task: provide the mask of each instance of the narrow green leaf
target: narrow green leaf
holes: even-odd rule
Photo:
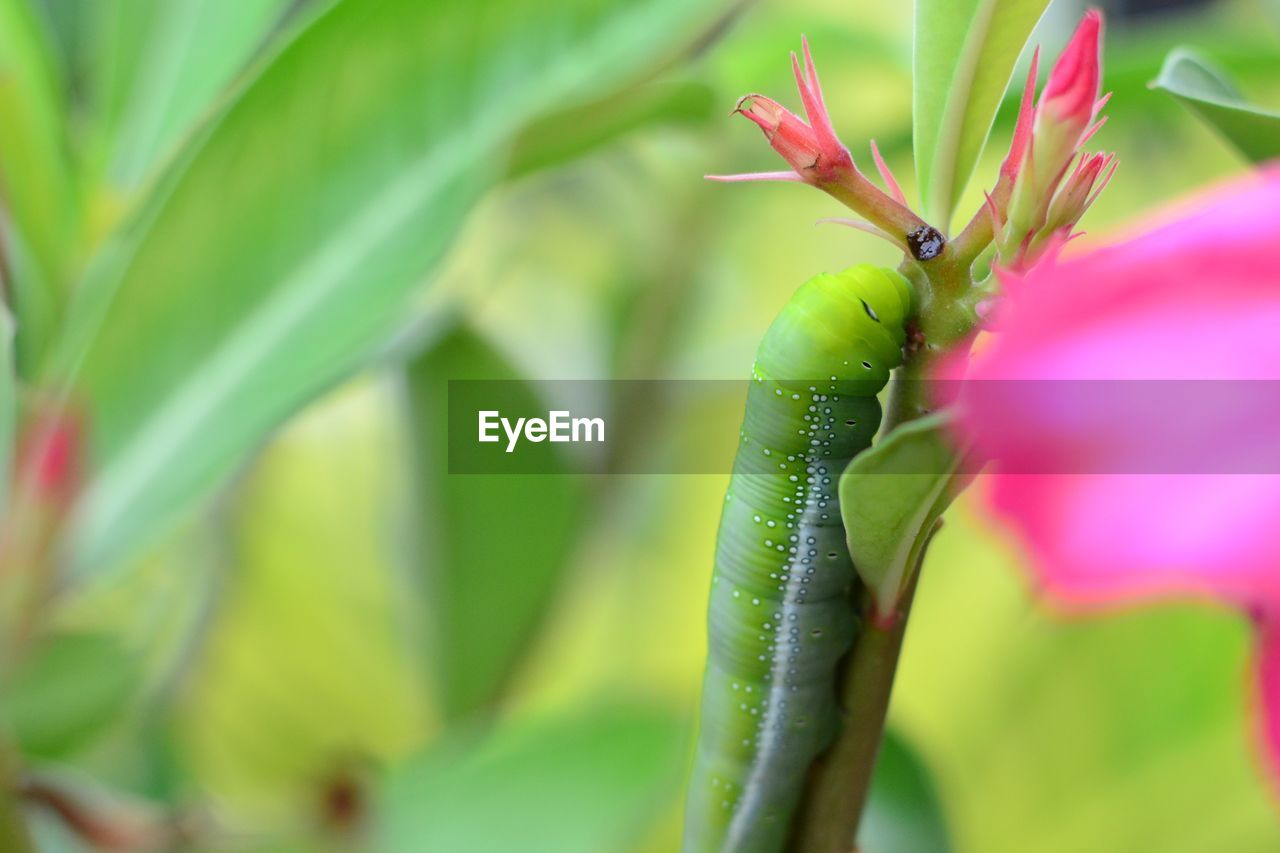
[[[18,400],[18,388],[14,355],[14,328],[13,319],[7,307],[0,301],[0,511],[6,506],[15,448]]]
[[[84,62],[93,124],[89,132],[97,135],[108,179],[116,186],[131,187],[141,181],[199,119],[277,30],[292,0],[125,0],[109,4],[90,2],[81,11],[83,48],[93,52]]]
[[[418,289],[446,249],[469,208],[504,169],[506,147],[519,130],[550,109],[600,94],[692,36],[691,28],[708,21],[717,5],[676,0],[575,0],[546,7],[514,0],[496,0],[479,16],[469,1],[347,0],[330,8],[290,43],[225,112],[134,226],[112,243],[86,282],[57,369],[78,375],[79,392],[91,405],[95,471],[72,529],[72,564],[81,572],[118,558],[218,482],[276,424],[363,362],[411,317]]]
[[[385,816],[376,849],[390,853],[436,850],[452,853],[488,853],[519,850],[523,853],[598,853],[631,849],[657,810],[677,792],[685,732],[671,717],[641,708],[621,708],[539,722],[509,724],[484,737],[453,737],[393,774],[386,785],[380,812]]]
[[[122,715],[142,680],[139,662],[114,635],[67,632],[44,639],[18,667],[4,686],[4,698],[0,708],[0,717],[9,728],[24,754],[49,758],[64,757],[90,744]]]
[[[4,136],[0,149],[0,183],[4,188],[4,220],[0,229],[17,327],[18,363],[23,374],[29,374],[48,345],[62,310],[68,286],[67,271],[78,208],[70,175],[64,114],[65,104],[45,29],[25,0],[0,0],[0,123]]]
[[[416,562],[422,576],[430,637],[428,660],[434,673],[437,697],[447,717],[456,718],[492,702],[529,642],[557,587],[584,513],[581,479],[569,474],[564,459],[550,443],[533,446],[548,451],[542,473],[510,476],[449,474],[449,424],[459,423],[448,414],[448,383],[453,380],[500,380],[505,413],[547,412],[548,408],[509,363],[474,333],[459,327],[412,363],[406,373],[411,440],[414,444],[420,538]],[[475,412],[460,420],[474,429]]]
[[[882,742],[876,764],[872,787],[859,832],[859,849],[881,853],[948,853],[951,849],[947,824],[940,800],[928,769],[918,754],[902,736],[890,730]]]
[[[949,227],[952,211],[968,181],[985,144],[998,107],[1022,48],[1049,0],[915,0],[913,87],[914,146],[917,172],[926,218],[944,231]]]
[[[1217,131],[1251,161],[1260,162],[1280,156],[1280,111],[1263,109],[1246,101],[1233,82],[1215,67],[1184,48],[1177,48],[1168,55],[1158,77],[1151,85],[1170,94]]]
[[[862,580],[872,590],[878,607],[883,613],[893,606],[937,519],[966,483],[957,474],[961,464],[946,436],[946,415],[939,413],[899,426],[876,446],[854,458],[841,477],[839,488],[841,512],[853,562]]]
[[[614,96],[557,112],[540,119],[521,132],[514,145],[509,175],[515,177],[560,165],[650,124],[689,125],[704,123],[715,114],[716,94],[707,84],[691,80],[681,80],[636,86]]]

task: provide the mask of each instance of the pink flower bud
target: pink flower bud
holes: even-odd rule
[[[898,184],[872,142],[872,154],[888,193],[875,186],[860,172],[848,150],[835,134],[824,100],[816,69],[806,40],[803,44],[804,64],[792,53],[792,65],[807,119],[802,119],[772,99],[758,94],[747,95],[739,101],[734,112],[742,115],[761,128],[772,148],[791,166],[790,170],[726,175],[706,175],[708,179],[727,182],[760,181],[791,181],[807,183],[823,190],[863,217],[867,222],[838,219],[828,220],[851,224],[882,237],[922,261],[936,257],[944,251],[942,236],[910,210]],[[926,254],[919,254],[912,235],[936,235],[937,239],[927,241]]]
[[[1102,26],[1101,12],[1090,10],[1084,16],[1075,33],[1055,65],[1037,106],[1030,144],[1035,194],[1043,196],[1051,194],[1080,146],[1097,129],[1093,120],[1106,99],[1098,99],[1101,74],[1099,51]]]
[[[855,169],[848,151],[835,134],[823,97],[815,67],[806,41],[803,46],[805,69],[801,69],[799,59],[792,53],[793,69],[808,121],[807,123],[772,99],[756,94],[747,95],[740,100],[735,110],[759,126],[772,146],[804,181],[819,186],[837,183]]]
[[[1103,123],[1095,119],[1108,98],[1097,98],[1101,76],[1099,50],[1102,26],[1101,12],[1089,10],[1054,67],[1039,100],[1033,106],[1037,53],[1027,80],[1010,151],[1003,164],[997,184],[987,199],[1001,266],[1006,269],[1028,269],[1050,253],[1052,245],[1062,246],[1072,235],[1072,229],[1109,180],[1115,168],[1114,156],[1081,154],[1075,170],[1068,172],[1081,147]]]
[[[83,482],[85,433],[81,419],[62,405],[41,402],[36,404],[23,426],[18,437],[7,505],[0,517],[0,581],[12,572],[20,572],[26,583],[44,584],[37,577],[50,570],[54,542],[77,497]],[[10,575],[9,582],[17,582]]]
[[[1074,171],[1068,176],[1052,202],[1045,227],[1052,231],[1073,227],[1108,183],[1116,168],[1117,162],[1114,154],[1082,154]]]
[[[50,410],[36,416],[25,430],[19,442],[15,474],[18,488],[28,489],[35,500],[61,511],[68,507],[76,494],[81,480],[82,429],[77,419],[64,411]]]
[[[1097,9],[1091,9],[1084,15],[1073,36],[1054,66],[1042,95],[1041,111],[1045,118],[1059,124],[1077,127],[1076,138],[1091,124],[1098,95],[1101,75],[1099,50],[1102,27],[1102,15]]]

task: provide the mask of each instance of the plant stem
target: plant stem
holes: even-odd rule
[[[18,770],[7,745],[0,744],[0,849],[9,853],[30,853],[34,850],[22,811],[18,781]]]
[[[837,740],[811,769],[806,792],[792,837],[791,850],[797,853],[845,853],[856,849],[854,841],[870,789],[909,613],[919,572],[917,567],[898,604],[891,624],[882,627],[869,620],[864,624],[845,662],[841,675],[840,699],[842,726]]]

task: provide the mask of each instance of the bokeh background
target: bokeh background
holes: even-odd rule
[[[704,652],[704,608],[724,476],[449,477],[443,463],[444,379],[738,378],[747,374],[758,337],[795,287],[812,274],[862,261],[894,263],[893,251],[862,233],[814,221],[840,212],[829,198],[795,185],[722,186],[702,181],[703,173],[777,168],[756,130],[727,115],[738,95],[757,90],[795,104],[788,55],[808,35],[837,128],[863,164],[874,137],[910,194],[910,13],[902,0],[759,0],[712,24],[708,15],[654,48],[654,67],[621,93],[524,128],[482,200],[447,228],[448,250],[422,283],[408,325],[358,374],[327,390],[141,541],[62,590],[34,655],[8,679],[5,717],[32,774],[59,797],[110,825],[177,820],[186,850],[673,851],[678,845],[683,776],[690,760]],[[1036,599],[1017,549],[964,498],[950,514],[924,568],[891,713],[890,733],[864,840],[867,853],[1280,850],[1280,817],[1253,754],[1246,623],[1231,614],[1191,603],[1078,621]],[[1280,103],[1280,4],[1258,0],[1168,3],[1109,2],[1104,87],[1115,93],[1096,146],[1119,154],[1120,172],[1083,223],[1093,239],[1206,182],[1248,168],[1233,151],[1164,93],[1148,89],[1170,47],[1193,44],[1263,102]],[[683,441],[735,442],[740,411],[622,395],[612,402],[627,454],[658,454]],[[196,121],[201,112],[153,79],[123,142],[92,122],[72,126],[111,186],[136,186],[149,144]],[[103,68],[85,60],[108,27],[82,4],[47,1],[35,7],[55,46],[72,110]],[[198,19],[170,51],[196,51],[213,39],[242,40],[245,69],[289,26],[204,27]],[[85,850],[84,833],[47,804],[30,807],[41,850]],[[1014,105],[1006,103],[962,211],[975,209],[1006,148]],[[1083,5],[1056,0],[1034,36],[1051,58],[1065,41]],[[227,180],[254,182],[252,169],[291,168],[285,151],[228,165]],[[121,197],[104,192],[90,198],[88,222],[109,222]],[[193,311],[219,312],[219,287],[212,281]],[[273,3],[271,16],[306,16],[306,4]],[[175,253],[199,247],[200,233],[178,232]]]

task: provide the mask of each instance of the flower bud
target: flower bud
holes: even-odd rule
[[[1084,16],[1075,33],[1055,65],[1036,107],[1026,150],[1020,154],[1021,165],[1016,176],[1009,218],[1016,228],[1029,233],[1041,227],[1056,189],[1080,146],[1097,128],[1094,117],[1106,101],[1097,97],[1101,74],[1099,52],[1102,24],[1101,13],[1091,9]]]
[[[1027,83],[1011,148],[996,187],[988,197],[988,208],[999,257],[997,262],[1002,268],[1028,270],[1043,258],[1055,253],[1071,239],[1075,225],[1109,180],[1115,169],[1114,155],[1081,153],[1079,149],[1103,123],[1096,118],[1108,98],[1097,98],[1101,76],[1099,50],[1103,18],[1097,10],[1088,11],[1054,67],[1037,103],[1032,103],[1035,61]],[[1068,171],[1077,156],[1076,169]]]
[[[837,183],[853,166],[851,155],[830,129],[815,121],[811,126],[773,100],[757,94],[746,95],[738,104],[736,111],[752,121],[760,127],[771,145],[804,181],[816,185]],[[801,92],[807,92],[802,81]]]
[[[758,94],[749,94],[739,101],[734,112],[742,115],[761,129],[772,147],[791,168],[787,171],[706,176],[712,180],[733,182],[752,181],[792,181],[806,183],[823,190],[862,216],[866,221],[831,220],[853,225],[885,238],[920,260],[929,260],[939,256],[946,248],[940,234],[927,255],[915,254],[911,236],[931,228],[909,208],[899,186],[872,143],[873,157],[889,192],[882,191],[860,172],[848,150],[835,134],[825,102],[814,63],[806,40],[803,45],[804,65],[793,53],[792,65],[807,121],[785,108],[775,100]]]
[[[1094,8],[1085,13],[1073,36],[1056,63],[1042,94],[1041,116],[1061,127],[1074,128],[1078,137],[1091,123],[1101,77],[1099,48],[1102,28],[1102,14]]]

